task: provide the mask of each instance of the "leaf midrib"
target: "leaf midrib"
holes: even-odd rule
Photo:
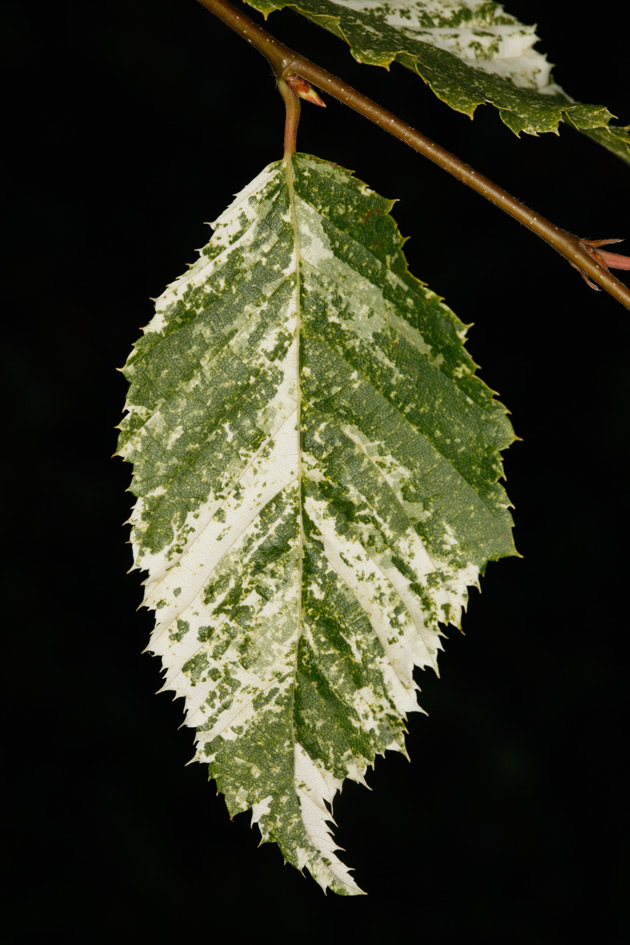
[[[293,747],[293,773],[294,789],[297,793],[295,763],[296,728],[295,713],[295,700],[298,670],[299,651],[303,622],[303,571],[304,537],[302,479],[301,418],[301,403],[302,399],[300,369],[301,313],[301,252],[296,205],[295,180],[293,165],[293,155],[285,154],[284,161],[286,168],[288,196],[292,227],[294,235],[294,246],[296,273],[295,291],[296,319],[295,333],[296,355],[296,391],[297,409],[296,413],[298,532],[298,554],[299,570],[297,578],[297,627],[291,696],[290,718],[291,724],[291,739]]]

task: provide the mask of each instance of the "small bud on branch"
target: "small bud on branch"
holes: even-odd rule
[[[291,73],[282,77],[292,91],[300,98],[311,103],[322,107],[326,107],[325,103],[309,83],[300,76],[295,73]]]

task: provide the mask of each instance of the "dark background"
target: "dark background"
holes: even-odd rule
[[[225,939],[336,941],[345,933],[363,941],[561,945],[592,924],[597,941],[616,945],[627,931],[625,727],[628,566],[628,313],[605,294],[592,292],[569,265],[535,237],[401,144],[330,99],[326,110],[304,106],[298,147],[352,168],[378,192],[401,199],[395,210],[412,268],[473,328],[468,348],[508,407],[521,438],[505,458],[519,550],[525,557],[489,565],[481,596],[473,591],[463,634],[450,630],[439,681],[427,672],[419,678],[426,716],[412,716],[408,743],[412,765],[396,754],[379,760],[369,778],[373,793],[349,783],[335,805],[337,836],[369,898],[339,900],[287,867],[272,845],[261,848],[245,814],[231,823],[202,766],[183,767],[192,754],[192,732],[180,729],[182,705],[153,694],[160,684],[158,661],[140,654],[151,630],[137,574],[128,575],[129,467],[110,459],[125,393],[120,367],[165,284],[181,273],[210,235],[205,225],[281,150],[282,108],[267,62],[192,0],[141,0],[95,4],[6,4],[4,12],[6,234],[3,335],[5,467],[16,475],[5,495],[4,691],[8,696],[5,776],[9,863],[13,880],[3,921],[10,941],[119,941],[130,934],[158,942]],[[630,168],[576,132],[518,140],[487,107],[472,122],[438,102],[420,80],[395,65],[390,72],[356,65],[341,42],[286,11],[269,18],[270,31],[395,111],[566,229],[588,237],[630,236]],[[579,100],[605,104],[626,123],[630,120],[627,3],[614,0],[577,16],[575,3],[509,0],[509,11],[538,26],[558,81]]]

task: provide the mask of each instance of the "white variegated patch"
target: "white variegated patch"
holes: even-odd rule
[[[493,73],[509,80],[519,87],[554,93],[560,89],[550,82],[551,65],[545,56],[533,49],[538,40],[534,26],[525,25],[506,12],[502,5],[481,0],[330,0],[333,5],[359,13],[369,14],[369,22],[373,24],[381,22],[413,40],[422,41],[451,53],[463,61],[489,73]]]

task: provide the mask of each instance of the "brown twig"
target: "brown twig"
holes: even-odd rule
[[[542,217],[490,180],[399,118],[322,68],[280,42],[259,25],[225,0],[197,0],[206,8],[234,30],[266,57],[279,81],[290,74],[302,78],[356,111],[413,148],[521,223],[545,241],[582,273],[630,310],[630,289],[614,277],[585,246],[584,241]]]

